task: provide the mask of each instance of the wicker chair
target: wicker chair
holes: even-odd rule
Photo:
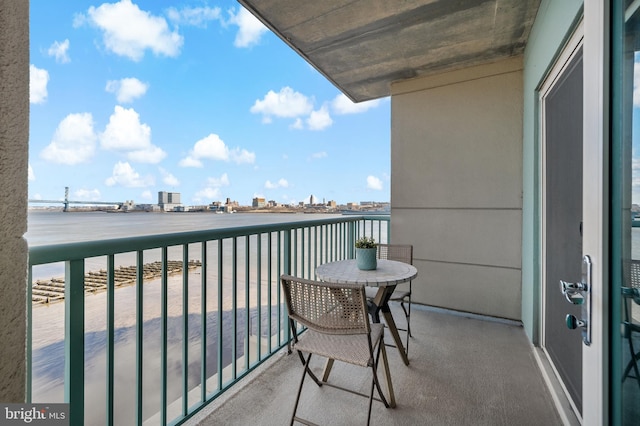
[[[383,402],[386,408],[390,406],[381,389],[377,374],[377,367],[381,354],[387,379],[389,394],[393,406],[394,399],[385,347],[383,340],[383,324],[371,324],[369,320],[365,295],[363,286],[315,281],[283,275],[281,281],[285,297],[293,340],[292,347],[297,351],[304,368],[297,395],[290,425],[296,421],[307,424],[312,424],[296,415],[305,378],[308,374],[318,386],[326,385],[369,398],[367,425],[370,421],[373,399]],[[370,391],[368,395],[327,383],[326,375],[321,381],[311,370],[309,362],[313,353],[331,360],[335,360],[371,369],[372,378]],[[307,330],[299,335],[296,322],[306,326]],[[374,388],[378,391],[379,399],[374,397]],[[308,353],[306,360],[302,353]]]
[[[403,331],[407,333],[405,348],[406,353],[408,354],[409,342],[409,337],[412,337],[410,323],[411,306],[412,284],[410,280],[408,283],[399,285],[394,291],[389,300],[399,302],[405,315],[407,324],[406,328],[398,327],[398,330]],[[378,259],[384,259],[398,261],[410,264],[413,264],[413,245],[386,244],[377,244],[377,255]],[[372,301],[375,297],[378,289],[374,287],[366,287],[366,295],[368,300]]]
[[[623,337],[628,339],[630,355],[630,359],[625,369],[623,376],[623,382],[628,377],[636,379],[640,387],[640,371],[638,365],[640,358],[640,352],[636,352],[633,343],[633,335],[640,332],[640,324],[634,323],[631,313],[631,303],[632,301],[640,305],[640,261],[636,260],[631,260],[625,263],[625,282],[628,285],[622,287],[624,313],[623,326]],[[635,375],[630,374],[632,369]]]

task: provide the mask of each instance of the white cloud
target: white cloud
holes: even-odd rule
[[[302,119],[297,117],[293,124],[290,125],[290,128],[298,130],[300,130],[304,129],[304,125]],[[269,123],[264,123],[267,124]]]
[[[193,200],[195,202],[201,202],[204,200],[214,200],[214,201],[220,197],[221,192],[219,188],[205,188],[195,193]]]
[[[211,134],[196,142],[193,148],[186,157],[179,161],[179,165],[183,167],[204,167],[201,160],[205,159],[223,161],[227,162],[231,161],[240,164],[246,163],[251,164],[255,162],[255,153],[247,151],[246,149],[235,148],[231,151],[218,134]]]
[[[101,197],[100,191],[97,189],[90,190],[86,189],[79,189],[74,192],[74,198],[75,198],[81,201],[99,201]]]
[[[224,186],[228,186],[230,184],[228,176],[225,172],[219,178],[211,177],[207,178],[206,187],[196,193],[193,199],[194,202],[211,201],[220,198],[221,192],[220,188]]]
[[[35,174],[31,165],[29,163],[28,168],[28,181],[35,181],[36,179]]]
[[[312,156],[312,158],[316,159],[320,159],[328,157],[328,155],[326,152],[322,151],[322,152],[313,153]]]
[[[165,151],[158,147],[154,145],[150,145],[150,146],[140,150],[136,150],[128,152],[126,156],[129,160],[136,162],[143,163],[156,164],[162,161],[167,155]]]
[[[130,0],[122,0],[116,3],[104,3],[98,7],[91,6],[88,10],[86,15],[78,15],[74,21],[74,25],[78,26],[87,21],[102,31],[104,44],[107,49],[118,55],[127,57],[135,61],[140,61],[148,48],[156,55],[175,57],[179,55],[184,39],[177,31],[171,31],[165,19],[142,10]]]
[[[206,28],[208,21],[217,20],[221,20],[221,9],[218,7],[205,7],[185,7],[179,10],[171,6],[167,11],[167,16],[174,24],[179,25],[183,24],[197,27]]]
[[[194,158],[201,159],[221,160],[228,161],[229,157],[229,149],[221,138],[216,134],[211,134],[206,137],[196,142],[192,151]]]
[[[367,188],[369,189],[378,190],[382,190],[383,186],[382,181],[378,178],[374,176],[371,175],[367,177]]]
[[[239,164],[253,164],[255,161],[255,157],[256,157],[255,153],[247,151],[246,149],[235,148],[229,152],[230,158],[234,163]]]
[[[71,61],[68,55],[68,51],[70,44],[69,40],[66,39],[62,42],[55,41],[49,48],[47,52],[48,55],[54,57],[58,63],[67,63]]]
[[[162,175],[162,182],[167,185],[174,187],[179,186],[180,183],[178,179],[172,174],[166,170],[162,168],[160,168],[160,172]]]
[[[379,106],[381,100],[373,100],[359,103],[355,103],[350,100],[347,96],[343,94],[339,94],[333,100],[331,104],[333,112],[339,115],[363,113],[372,108]]]
[[[118,80],[109,80],[106,85],[105,90],[110,93],[115,93],[117,101],[120,103],[130,103],[134,100],[144,95],[148,89],[149,85],[135,78],[125,78]]]
[[[203,164],[200,160],[196,159],[191,156],[187,156],[179,161],[178,165],[182,167],[202,168]]]
[[[229,186],[230,182],[227,173],[223,173],[219,178],[209,177],[207,180],[207,185],[210,186],[216,187]]]
[[[114,165],[112,176],[106,179],[105,184],[108,186],[112,186],[117,185],[125,187],[146,187],[154,185],[154,180],[152,176],[142,177],[131,166],[128,162],[119,162]]]
[[[261,114],[267,118],[274,116],[284,118],[293,118],[307,115],[312,112],[313,108],[312,102],[304,95],[295,91],[289,87],[284,87],[277,93],[270,90],[262,100],[256,100],[254,104],[250,109],[250,113]]]
[[[268,31],[268,28],[253,15],[244,8],[242,6],[238,13],[231,18],[231,23],[238,25],[239,29],[234,42],[234,46],[239,48],[248,47],[258,44],[262,35]]]
[[[95,151],[96,141],[97,138],[93,128],[93,119],[91,113],[79,113],[75,114],[70,114],[60,122],[49,145],[42,150],[41,157],[47,160],[55,163],[71,165],[78,164],[86,161],[92,157]]]
[[[30,66],[30,103],[37,104],[43,103],[46,101],[48,93],[47,90],[47,86],[49,79],[49,74],[47,70],[38,68],[32,64]]]
[[[142,192],[141,197],[144,200],[152,200],[153,198],[153,196],[151,192],[152,191],[146,190]]]
[[[310,115],[307,120],[307,124],[310,130],[318,131],[323,130],[328,127],[332,125],[333,121],[330,116],[327,106],[323,105],[320,110],[312,111]]]
[[[283,178],[282,178],[277,181],[277,182],[273,183],[268,180],[265,183],[265,188],[268,189],[288,188],[289,184],[287,180]]]
[[[151,143],[151,129],[147,124],[141,123],[139,115],[133,108],[127,109],[117,105],[114,110],[104,131],[100,136],[101,147],[108,150],[125,151],[129,160],[139,162],[156,164],[166,157],[166,152]]]

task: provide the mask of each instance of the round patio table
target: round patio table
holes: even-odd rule
[[[357,268],[356,259],[348,259],[319,265],[316,270],[316,275],[320,280],[338,283],[357,284],[379,288],[370,307],[370,312],[374,322],[380,322],[379,313],[382,313],[405,365],[409,365],[409,361],[388,304],[390,298],[397,284],[407,282],[417,277],[417,269],[412,265],[403,262],[381,259],[377,259],[377,268],[373,270],[361,270]]]

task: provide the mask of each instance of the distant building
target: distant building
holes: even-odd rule
[[[158,204],[161,210],[166,211],[174,211],[176,207],[181,207],[180,193],[161,191],[158,194]]]
[[[213,202],[208,206],[209,210],[214,211],[224,211],[225,208],[221,201],[216,201],[214,202]]]
[[[126,200],[122,205],[121,207],[122,211],[132,211],[136,209],[137,207],[136,203],[132,200]]]
[[[334,200],[330,200],[327,204],[326,202],[327,207],[334,209],[337,208],[337,202]]]
[[[315,195],[310,195],[310,199],[309,204],[312,205],[316,204],[316,200],[314,196]]]
[[[257,208],[262,208],[266,207],[266,202],[265,198],[259,197],[255,197],[257,198],[253,198],[252,207]]]

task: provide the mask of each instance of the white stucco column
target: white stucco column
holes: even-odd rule
[[[25,398],[25,381],[26,373],[25,352],[26,318],[27,245],[23,237],[27,227],[28,136],[29,128],[29,0],[0,0],[0,220],[0,402],[23,402]]]

